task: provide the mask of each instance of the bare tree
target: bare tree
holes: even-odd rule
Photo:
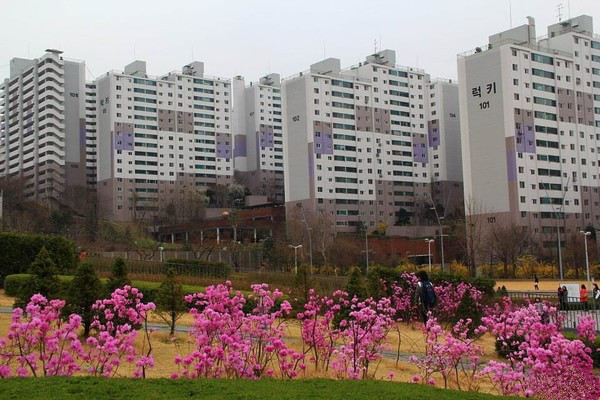
[[[483,239],[485,211],[481,203],[470,197],[465,203],[465,215],[455,219],[457,225],[455,231],[456,241],[460,246],[462,251],[471,276],[476,276],[477,261],[480,256],[484,242]]]
[[[526,254],[527,254],[532,244],[530,233],[525,227],[512,224],[505,226],[499,224],[494,226],[489,232],[486,239],[486,244],[490,249],[496,259],[503,263],[504,269],[504,276],[509,278],[509,264],[511,267],[510,276],[516,277],[517,259]]]

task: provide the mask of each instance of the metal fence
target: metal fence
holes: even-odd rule
[[[192,284],[205,285],[222,282],[226,279],[232,280],[234,284],[240,284],[245,288],[254,283],[267,283],[279,288],[288,288],[296,285],[296,276],[291,270],[256,268],[250,268],[232,267],[226,263],[225,267],[217,265],[205,264],[199,260],[199,264],[170,263],[150,260],[137,260],[129,258],[126,262],[129,277],[134,280],[163,281],[168,268],[174,268],[181,282]],[[347,280],[345,276],[314,274],[307,280],[323,293],[329,293],[346,286]],[[99,257],[89,257],[88,259],[100,277],[106,277],[110,276],[114,259]]]

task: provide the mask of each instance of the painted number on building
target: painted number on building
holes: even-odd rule
[[[489,101],[487,101],[479,103],[480,109],[487,109],[491,106],[490,105]]]
[[[496,217],[488,217],[487,220],[488,223],[496,223]]]
[[[79,93],[74,92],[70,92],[70,97],[77,98],[79,97]]]
[[[297,114],[296,116],[293,116],[292,120],[294,121],[292,122],[297,122],[301,119],[300,118]]]
[[[456,113],[451,113],[453,112],[449,113],[450,118],[456,118]]]

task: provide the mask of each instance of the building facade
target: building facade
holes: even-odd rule
[[[556,248],[557,229],[564,239],[588,226],[596,226],[600,220],[600,38],[593,34],[593,22],[590,16],[582,16],[548,26],[548,34],[536,39],[536,27],[532,17],[527,24],[489,37],[489,44],[458,56],[462,137],[462,147],[466,211],[472,215],[482,216],[485,228],[489,230],[498,225],[514,224],[527,230],[546,248]]]
[[[86,150],[85,66],[83,62],[67,60],[63,58],[61,51],[51,49],[38,59],[27,59],[13,58],[10,63],[10,77],[4,81],[0,89],[3,94],[0,106],[3,110],[0,114],[0,144],[3,148],[4,160],[2,169],[5,177],[22,180],[25,199],[41,201],[54,205],[70,203],[69,196],[75,188],[86,188]]]
[[[251,194],[265,196],[272,202],[284,202],[284,169],[283,154],[284,126],[280,78],[279,74],[270,74],[263,77],[257,82],[252,82],[246,86],[243,77],[239,76],[234,77],[232,82],[234,97],[234,128],[235,154],[234,163],[236,174],[236,180],[248,188]]]
[[[446,152],[457,151],[459,147],[446,144],[444,127],[457,129],[458,120],[457,99],[451,100],[456,88],[449,82],[432,83],[428,74],[417,68],[396,66],[395,51],[385,50],[370,56],[357,66],[341,70],[339,59],[330,58],[312,65],[309,70],[287,79],[283,83],[286,132],[284,156],[285,168],[285,195],[288,206],[299,205],[317,215],[324,215],[331,220],[337,232],[353,232],[366,225],[370,231],[383,225],[390,234],[398,233],[413,236],[429,233],[407,225],[421,225],[432,204],[431,182],[434,176],[439,183],[440,199],[444,178],[460,179],[460,165],[458,174],[446,170],[450,166]],[[456,122],[448,123],[445,112]],[[458,139],[458,129],[450,140]],[[462,196],[458,187],[455,195]]]
[[[101,216],[115,220],[135,220],[153,218],[170,209],[174,217],[184,219],[196,212],[202,196],[210,196],[216,185],[229,186],[233,181],[233,144],[231,126],[231,84],[227,79],[205,76],[203,62],[194,62],[184,67],[181,72],[173,72],[161,77],[151,77],[146,74],[145,61],[136,61],[126,66],[124,72],[110,72],[96,80],[98,105],[97,176],[97,187]]]

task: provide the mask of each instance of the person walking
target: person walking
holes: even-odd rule
[[[537,274],[534,274],[534,289],[535,291],[539,291],[539,280]]]
[[[559,310],[563,310],[565,309],[566,297],[566,289],[563,285],[561,288],[560,284],[557,291],[559,303]]]
[[[584,283],[581,285],[580,296],[580,302],[582,303],[583,307],[584,310],[588,310],[588,302],[587,289]]]
[[[593,300],[593,306],[595,310],[598,304],[599,304],[600,298],[600,289],[598,285],[599,284],[594,283],[593,286],[593,290],[592,294]]]
[[[419,271],[417,274],[418,279],[417,286],[415,292],[415,296],[414,303],[418,307],[422,317],[424,324],[426,324],[428,320],[429,316],[429,311],[434,307],[437,302],[437,299],[433,285],[429,280],[426,271]]]

